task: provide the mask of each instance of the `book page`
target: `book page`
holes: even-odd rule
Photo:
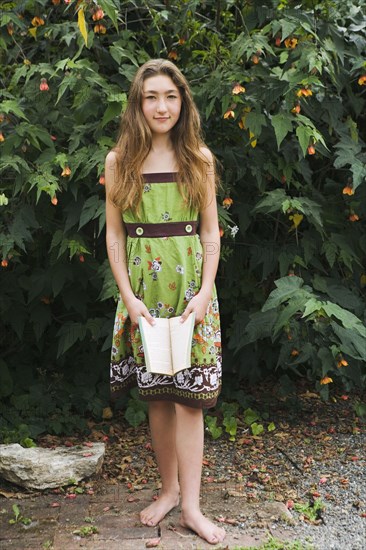
[[[167,375],[172,375],[171,352],[170,347],[169,324],[169,319],[155,318],[155,324],[153,327],[142,315],[139,319],[139,324],[145,356],[146,367],[149,372]]]
[[[170,328],[171,350],[173,369],[174,374],[182,370],[191,366],[191,355],[193,331],[194,329],[195,313],[191,312],[184,323],[180,323],[180,317],[169,318]]]

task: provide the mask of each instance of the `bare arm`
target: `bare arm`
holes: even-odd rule
[[[106,213],[106,242],[107,252],[112,272],[120,292],[121,298],[127,309],[132,323],[137,324],[139,315],[144,316],[149,322],[153,323],[153,317],[149,314],[148,310],[141,300],[137,299],[132,290],[128,273],[128,267],[126,249],[126,245],[127,237],[120,210],[111,203],[110,198],[110,193],[113,186],[117,184],[116,177],[117,177],[115,153],[111,151],[106,157],[105,164]]]
[[[211,297],[219,262],[220,254],[220,239],[216,197],[213,170],[209,168],[207,174],[207,181],[208,189],[206,205],[200,212],[200,238],[203,249],[203,263],[201,287],[199,291],[190,301],[182,316],[182,320],[185,321],[191,311],[196,311],[195,322],[197,324],[203,321]],[[208,158],[211,167],[213,160],[209,149],[203,148],[202,151]]]
[[[220,239],[217,206],[213,170],[211,167],[207,174],[208,194],[206,206],[200,213],[200,238],[203,248],[203,262],[202,281],[200,294],[205,294],[210,298],[211,296],[219,263],[220,253]],[[203,149],[203,151],[210,161],[212,167],[212,155],[208,149]]]

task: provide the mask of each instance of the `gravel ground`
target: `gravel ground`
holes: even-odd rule
[[[352,453],[359,460],[344,461],[344,452],[339,453],[339,460],[331,459],[325,463],[318,463],[308,474],[300,477],[297,489],[299,494],[307,495],[313,492],[316,484],[321,499],[325,504],[325,508],[322,514],[322,521],[317,525],[313,525],[300,520],[296,526],[291,529],[297,539],[311,542],[317,550],[366,550],[366,478],[365,435],[339,435],[333,438],[334,445],[339,449],[352,449]],[[300,518],[300,513],[292,512],[295,517]],[[325,482],[320,484],[319,479]]]

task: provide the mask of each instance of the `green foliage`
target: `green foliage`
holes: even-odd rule
[[[364,223],[366,216],[365,83],[366,18],[361,0],[319,3],[284,0],[277,2],[188,1],[135,3],[128,0],[100,0],[104,19],[93,21],[94,4],[84,0],[76,7],[76,0],[55,5],[47,0],[32,0],[25,3],[9,3],[0,9],[0,74],[3,86],[0,95],[0,238],[1,330],[0,394],[7,430],[27,421],[33,438],[44,430],[56,433],[81,428],[80,416],[90,414],[98,417],[108,402],[108,368],[117,290],[106,255],[103,173],[105,156],[115,141],[129,86],[137,67],[151,57],[174,57],[191,84],[201,114],[207,143],[222,163],[222,186],[218,194],[220,224],[224,232],[220,266],[217,279],[225,347],[228,343],[226,373],[233,369],[238,379],[256,380],[277,369],[280,375],[307,376],[326,397],[328,387],[319,383],[328,374],[346,388],[365,386],[366,250]],[[129,418],[136,424],[144,414],[130,406]],[[337,367],[341,356],[349,366]],[[233,421],[227,420],[229,433],[234,431]],[[236,93],[236,84],[246,89]]]
[[[29,518],[24,517],[21,513],[18,505],[16,504],[15,503],[12,507],[14,518],[9,519],[9,524],[16,524],[21,523],[24,525],[28,525],[33,521]]]
[[[325,509],[325,505],[320,498],[316,498],[313,502],[307,503],[306,504],[296,503],[294,505],[294,509],[305,517],[308,521],[314,522],[319,519],[319,512],[321,512]]]
[[[136,427],[143,423],[147,419],[147,414],[148,406],[146,402],[142,401],[138,398],[138,391],[135,387],[130,393],[131,397],[128,401],[126,410],[124,415],[126,420],[132,427]]]
[[[236,547],[232,550],[314,550],[314,545],[295,540],[289,541],[282,541],[274,537],[269,536],[267,541],[260,546],[252,547]]]
[[[205,415],[205,422],[207,430],[213,439],[219,439],[224,432],[223,429],[224,426],[226,432],[229,436],[229,441],[235,441],[236,439],[238,427],[244,423],[245,425],[250,427],[252,435],[257,436],[263,433],[265,429],[263,425],[256,422],[257,420],[261,420],[261,415],[252,409],[250,408],[243,409],[242,413],[238,402],[221,402],[218,408],[222,422],[223,427],[218,425],[219,420],[217,416]],[[270,422],[267,427],[268,432],[274,431],[276,429],[274,423]],[[263,414],[264,418],[267,415]]]

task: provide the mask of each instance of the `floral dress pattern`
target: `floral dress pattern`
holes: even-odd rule
[[[221,387],[221,367],[222,359],[219,309],[216,289],[214,285],[204,320],[195,326],[192,340],[191,367],[171,376],[148,373],[145,366],[144,353],[139,327],[132,327],[127,310],[120,296],[118,300],[113,331],[110,371],[111,398],[115,400],[132,387],[137,386],[140,398],[146,401],[155,400],[167,400],[198,408],[207,408],[215,406]],[[198,234],[188,234],[183,236],[155,237],[127,237],[127,250],[128,272],[132,290],[137,298],[141,299],[148,308],[152,316],[166,318],[182,315],[191,298],[200,290],[203,262],[203,248]],[[198,212],[186,206],[179,191],[175,173],[165,174],[144,174],[145,183],[141,206],[141,216],[138,220],[131,210],[125,211],[122,218],[125,223],[139,223],[160,224],[166,222],[188,222],[198,220]]]

